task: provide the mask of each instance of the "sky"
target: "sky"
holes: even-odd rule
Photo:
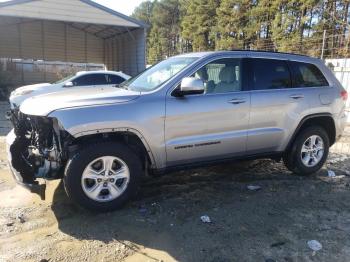
[[[140,3],[144,1],[145,0],[93,0],[96,2],[103,5],[115,10],[126,15],[131,15],[135,7],[137,7]]]
[[[135,7],[139,5],[140,3],[144,1],[145,0],[92,0],[98,3],[108,7],[126,15],[131,15]],[[6,2],[10,0],[8,0],[0,0],[0,2]]]

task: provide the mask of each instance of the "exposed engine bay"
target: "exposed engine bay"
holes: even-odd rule
[[[26,115],[20,112],[13,112],[11,116],[11,120],[13,124],[16,137],[10,148],[10,150],[12,157],[12,165],[21,175],[23,179],[23,183],[36,184],[36,178],[54,179],[61,177],[62,171],[64,164],[67,159],[67,152],[65,152],[62,141],[69,142],[69,139],[62,139],[69,135],[64,131],[60,129],[57,120],[53,118],[37,116],[32,116]]]

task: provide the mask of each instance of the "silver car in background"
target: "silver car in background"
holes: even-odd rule
[[[137,193],[143,175],[167,172],[171,170],[205,165],[227,160],[266,157],[277,160],[282,159],[290,171],[302,175],[307,175],[320,170],[326,159],[330,148],[342,134],[346,120],[345,105],[348,94],[321,60],[292,54],[246,51],[223,51],[185,54],[173,57],[159,63],[127,81],[119,88],[98,93],[72,90],[30,98],[21,105],[19,114],[13,117],[14,129],[7,137],[9,157],[12,171],[17,181],[33,190],[39,186],[37,178],[52,179],[63,179],[66,192],[75,203],[92,210],[105,211],[116,209]]]

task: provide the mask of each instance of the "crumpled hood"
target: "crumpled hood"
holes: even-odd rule
[[[36,90],[40,89],[44,87],[47,87],[51,85],[50,83],[40,83],[38,84],[28,85],[20,87],[16,89],[11,93],[13,94],[17,94],[15,93],[20,92],[28,90]]]
[[[30,115],[45,116],[54,111],[59,109],[88,106],[107,104],[120,103],[127,102],[135,99],[140,96],[140,92],[132,91],[120,88],[112,87],[102,88],[98,87],[94,88],[76,88],[65,91],[55,93],[51,93],[32,97],[27,99],[21,104],[20,109],[22,113]]]

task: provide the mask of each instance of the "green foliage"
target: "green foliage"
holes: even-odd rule
[[[216,12],[217,16],[217,30],[219,38],[216,49],[222,50],[233,49],[239,49],[246,48],[251,37],[252,24],[250,20],[250,14],[252,10],[253,5],[252,1],[248,0],[223,0],[218,8]]]
[[[179,46],[180,24],[180,5],[179,0],[163,0],[159,1],[155,1],[147,4],[143,3],[136,9],[133,15],[135,17],[151,24],[148,35],[148,48],[147,59],[148,63],[152,64],[165,58],[174,55],[178,53]],[[146,11],[144,10],[151,10],[151,14]]]
[[[148,32],[148,62],[152,63],[173,55],[184,52],[214,50],[249,49],[283,51],[308,54],[315,56],[319,56],[321,52],[323,34],[326,30],[325,56],[333,56],[338,55],[343,57],[350,56],[349,17],[349,6],[350,0],[266,0],[159,0],[142,2],[135,10],[133,16],[150,24],[151,26]]]
[[[192,0],[186,7],[186,12],[183,18],[181,23],[182,27],[182,33],[181,35],[185,41],[188,41],[193,51],[197,51],[214,50],[216,37],[215,32],[212,31],[216,24],[216,10],[219,5],[220,0]]]
[[[148,1],[144,1],[146,2],[142,2],[138,7],[136,7],[132,15],[132,17],[142,21],[149,25],[151,25],[151,17],[154,4],[154,2]]]

